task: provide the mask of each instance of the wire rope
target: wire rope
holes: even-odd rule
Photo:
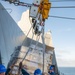
[[[75,2],[75,0],[50,0],[50,2]]]
[[[50,15],[49,17],[58,18],[64,19],[75,20],[75,18],[67,17],[55,16]]]

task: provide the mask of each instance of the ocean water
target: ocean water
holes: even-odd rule
[[[75,67],[59,67],[59,71],[62,73],[64,73],[64,75],[75,75]]]

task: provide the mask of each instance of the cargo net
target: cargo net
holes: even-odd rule
[[[24,61],[23,61],[23,67],[30,75],[33,75],[35,69],[40,68],[41,70],[43,69],[42,67],[43,66],[43,51],[42,51],[42,48],[38,48],[37,46],[36,50],[33,50],[33,48],[32,47],[34,47],[34,45],[32,45],[32,47],[29,48],[24,46],[19,47],[13,52],[13,54],[11,55],[11,58],[8,65],[9,68],[14,63],[15,63],[14,66],[10,72],[11,75],[19,75],[20,74],[21,75],[23,74],[21,72],[19,73],[18,69],[19,69],[19,64],[22,60],[26,54],[28,50],[29,49],[29,51],[25,59],[24,59]],[[45,52],[45,59],[44,60],[45,61],[45,64],[44,65],[46,66],[44,67],[45,73],[48,73],[48,69],[49,69],[50,64],[52,64],[52,51]],[[40,50],[37,50],[37,48]],[[18,73],[19,73],[19,74]]]

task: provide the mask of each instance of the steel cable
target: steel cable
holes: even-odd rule
[[[57,18],[66,19],[75,20],[75,18],[67,17],[55,16],[50,15],[49,17]]]

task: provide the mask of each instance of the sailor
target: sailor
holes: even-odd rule
[[[56,66],[52,65],[49,67],[49,74],[51,75],[55,75],[55,67]]]
[[[24,68],[21,61],[19,64],[19,74],[21,70],[22,74],[23,75],[31,75],[26,71],[25,66]],[[5,75],[8,75],[10,71],[11,71],[14,66],[14,64],[10,66],[7,70]]]
[[[6,69],[4,65],[0,64],[0,75],[8,75],[11,70],[12,66]]]
[[[40,69],[36,69],[34,72],[34,75],[42,75],[42,73]]]
[[[0,64],[0,75],[8,75],[12,67],[12,66],[6,69],[4,65]]]
[[[6,69],[4,65],[0,64],[0,75],[9,75],[9,74],[12,69],[12,67],[15,65],[13,65]],[[23,75],[31,75],[23,68],[22,63],[22,61],[19,65],[19,69],[20,69]]]
[[[19,68],[21,71],[23,75],[30,75],[23,67],[22,62],[20,62],[19,67]]]
[[[0,75],[5,75],[6,69],[4,65],[0,64]]]

